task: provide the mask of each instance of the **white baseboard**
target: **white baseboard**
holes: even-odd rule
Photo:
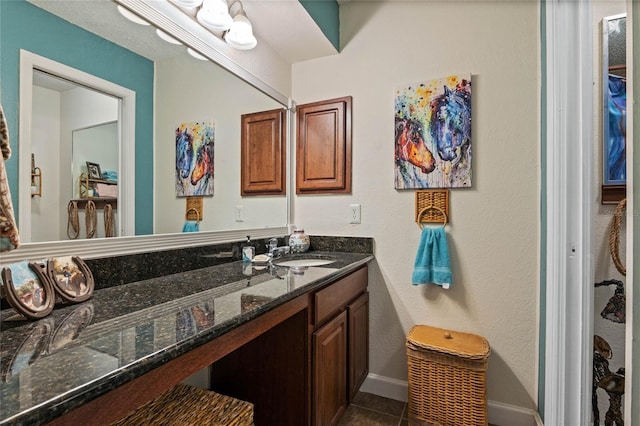
[[[500,426],[544,426],[537,412],[533,410],[521,407],[488,400],[487,408],[488,412],[489,423]],[[386,377],[370,373],[362,384],[360,390],[369,393],[404,402],[408,401],[408,382]]]
[[[361,391],[381,396],[399,401],[406,402],[408,401],[408,385],[407,381],[398,380],[370,373],[362,384],[360,388]]]
[[[533,410],[521,407],[494,401],[488,401],[488,413],[489,423],[501,426],[544,426],[537,412]]]

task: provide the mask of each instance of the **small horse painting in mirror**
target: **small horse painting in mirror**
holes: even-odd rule
[[[471,187],[471,76],[452,75],[447,77],[422,83],[413,84],[396,90],[395,105],[395,189],[455,188],[455,187]]]
[[[176,152],[176,195],[180,197],[213,195],[215,126],[213,122],[193,122],[180,124],[175,130]]]

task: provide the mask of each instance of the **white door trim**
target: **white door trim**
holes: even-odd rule
[[[626,271],[626,287],[625,372],[625,424],[631,425],[640,423],[640,404],[637,391],[640,387],[640,327],[640,316],[634,314],[634,306],[640,306],[640,289],[633,266],[640,255],[640,250],[635,249],[640,240],[634,240],[635,229],[640,229],[640,219],[636,213],[634,200],[640,188],[640,173],[636,171],[634,164],[640,164],[640,150],[635,150],[634,146],[638,139],[635,135],[636,124],[640,122],[639,114],[634,108],[634,101],[639,92],[635,77],[638,73],[634,66],[634,58],[640,50],[640,46],[633,43],[635,34],[634,30],[639,28],[637,20],[640,19],[640,6],[636,0],[627,0],[627,36],[626,57],[627,69],[635,71],[627,73],[627,141],[633,141],[626,144],[627,154],[627,192]]]
[[[591,246],[591,190],[593,141],[592,88],[593,82],[591,1],[546,0],[546,63],[547,127],[546,140],[547,150],[546,163],[547,238],[546,247],[546,314],[544,420],[548,425],[586,425],[590,423],[591,397],[593,282]]]

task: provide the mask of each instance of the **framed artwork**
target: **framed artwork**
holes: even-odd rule
[[[606,204],[614,204],[626,197],[627,166],[626,161],[626,115],[627,92],[626,47],[626,16],[622,14],[603,18],[602,71],[603,118],[602,139],[603,166],[601,203]]]
[[[2,278],[4,294],[12,308],[17,312],[27,318],[33,320],[42,318],[49,314],[53,309],[55,302],[55,293],[53,288],[46,275],[45,267],[39,264],[25,261],[9,265],[1,270],[0,274]]]
[[[214,158],[215,124],[211,122],[192,122],[180,124],[175,130],[176,168],[176,193],[178,197],[201,196],[212,196],[214,191]]]
[[[56,292],[64,301],[71,302],[81,302],[87,300],[92,296],[94,288],[94,279],[92,273],[87,265],[81,258],[73,256],[63,256],[50,259],[47,263],[47,274]]]
[[[86,163],[87,167],[88,177],[91,179],[102,179],[102,175],[100,166],[99,164],[87,161]]]
[[[471,74],[452,76],[410,84],[395,90],[395,189],[419,189],[471,187],[472,136],[471,107]]]

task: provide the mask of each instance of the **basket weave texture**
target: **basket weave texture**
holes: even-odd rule
[[[428,190],[416,191],[415,198],[415,220],[418,224],[423,223],[441,223],[448,220],[449,216],[449,191],[445,189],[443,190]],[[443,217],[443,212],[446,217]]]
[[[231,426],[253,426],[253,404],[211,391],[182,384],[179,384],[167,392],[140,407],[126,417],[115,422],[111,426],[155,426],[159,425],[166,426],[194,426],[198,425]]]
[[[410,330],[406,341],[408,361],[408,416],[410,425],[475,426],[488,425],[486,385],[486,373],[490,351],[490,347],[487,340],[481,336],[422,325],[417,325]]]

